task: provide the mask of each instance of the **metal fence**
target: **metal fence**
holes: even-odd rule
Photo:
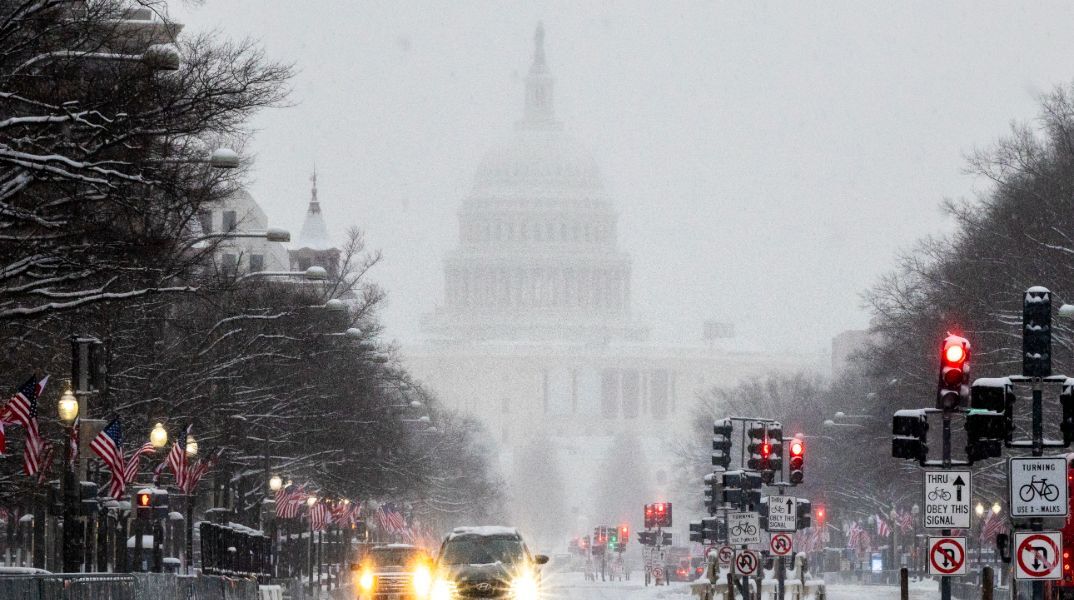
[[[137,573],[133,574],[45,574],[0,576],[0,598],[26,600],[144,600],[148,598],[155,600],[185,600],[192,597],[201,600],[258,600],[258,585],[256,580],[201,575],[197,576],[179,576],[172,574]]]

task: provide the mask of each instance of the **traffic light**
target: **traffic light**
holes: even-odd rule
[[[619,542],[621,545],[625,545],[629,543],[629,539],[630,535],[629,526],[625,524],[619,527]]]
[[[1025,291],[1023,299],[1023,375],[1031,377],[1047,377],[1052,374],[1051,363],[1051,308],[1050,291],[1044,287],[1034,286]]]
[[[725,469],[729,468],[731,461],[731,452],[733,427],[730,419],[725,419],[715,422],[713,427],[712,454],[712,466]]]
[[[824,527],[826,522],[826,508],[822,505],[818,505],[814,512],[814,516],[818,527]]]
[[[920,410],[907,409],[896,411],[893,417],[892,457],[897,458],[911,459],[921,461],[927,457],[928,451],[927,440],[928,422],[925,413]]]
[[[796,514],[796,519],[797,525],[796,529],[800,530],[811,527],[812,523],[811,517],[812,515],[812,506],[811,501],[801,498],[797,499]],[[824,512],[822,508],[820,512]]]
[[[1060,394],[1059,399],[1062,410],[1062,420],[1060,424],[1060,428],[1063,435],[1064,443],[1068,445],[1074,442],[1074,386],[1070,385],[1064,385]]]
[[[967,457],[972,461],[1002,456],[1002,441],[1011,439],[1014,430],[1013,407],[1016,400],[1010,380],[1006,378],[986,378],[974,381],[971,387],[970,398],[970,410],[966,416],[965,427],[967,434]]]
[[[653,504],[646,504],[644,507],[644,527],[648,529],[656,527],[655,523],[656,521],[655,512],[655,508]]]
[[[768,469],[772,471],[782,471],[783,443],[783,432],[782,425],[778,423],[772,423],[767,428],[766,437],[768,441],[770,449],[768,464]]]
[[[654,527],[672,527],[672,503],[666,502],[662,502],[653,504],[654,518]]]
[[[789,447],[789,468],[790,466],[789,477],[790,483],[795,485],[803,483],[804,478],[804,461],[805,447],[804,442],[799,436],[795,436],[791,441]]]
[[[135,498],[136,504],[136,518],[146,520],[152,519],[153,513],[153,493],[145,488],[137,493]]]
[[[937,408],[948,411],[956,409],[961,405],[965,390],[965,384],[968,379],[970,350],[970,344],[965,338],[949,334],[942,342],[940,372],[937,395]]]
[[[704,544],[704,534],[703,523],[700,521],[689,522],[689,541]]]

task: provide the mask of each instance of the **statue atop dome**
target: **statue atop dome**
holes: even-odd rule
[[[533,61],[526,78],[525,112],[523,120],[518,123],[518,127],[522,128],[543,129],[559,129],[559,123],[555,120],[554,107],[554,81],[547,64],[544,42],[545,34],[543,23],[538,23],[534,38],[535,47]]]

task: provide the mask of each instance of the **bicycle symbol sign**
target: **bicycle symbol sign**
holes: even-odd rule
[[[1020,457],[1009,459],[1010,504],[1012,517],[1067,516],[1068,510],[1066,475],[1066,461],[1064,457]]]
[[[970,524],[971,475],[969,470],[936,470],[924,472],[923,506],[923,524],[925,528],[935,529],[958,528],[969,528]]]
[[[773,555],[780,556],[785,556],[791,553],[792,549],[792,541],[790,536],[784,533],[780,533],[772,536],[769,545]]]
[[[737,575],[748,576],[753,575],[758,569],[760,562],[759,555],[754,551],[746,550],[739,553],[735,558],[735,570]]]
[[[729,544],[733,546],[744,545],[756,545],[761,543],[759,520],[759,515],[755,512],[745,512],[741,513],[730,513],[728,516],[728,522]]]
[[[929,575],[958,576],[965,575],[967,571],[965,557],[966,537],[929,537]]]
[[[1039,580],[1060,579],[1063,571],[1063,559],[1059,549],[1062,545],[1062,532],[1016,532],[1014,541],[1016,562],[1015,574],[1017,579],[1030,579]]]

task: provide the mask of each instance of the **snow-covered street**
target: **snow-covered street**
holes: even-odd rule
[[[619,582],[586,582],[578,573],[568,573],[554,575],[547,583],[546,594],[549,600],[681,600],[691,598],[687,584],[679,583],[664,587],[646,587],[641,581]],[[871,586],[847,584],[828,587],[827,600],[898,600],[900,590],[895,586]],[[910,600],[931,600],[939,597],[936,583],[929,581],[911,583]]]

